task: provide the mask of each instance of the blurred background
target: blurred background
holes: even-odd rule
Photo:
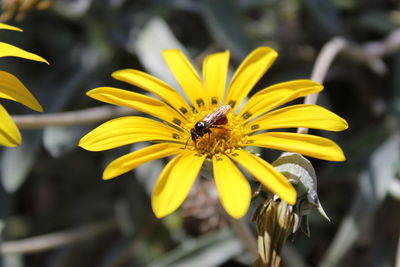
[[[299,231],[286,245],[283,255],[284,266],[393,266],[400,263],[399,233],[400,229],[400,145],[399,130],[400,98],[400,32],[400,2],[396,0],[209,0],[97,0],[3,1],[2,19],[7,23],[22,28],[24,32],[0,31],[1,40],[35,53],[47,59],[51,66],[14,58],[1,58],[0,67],[19,77],[44,107],[45,113],[80,111],[104,105],[86,96],[87,91],[99,86],[110,86],[142,92],[138,88],[113,80],[110,73],[119,69],[130,68],[144,70],[176,86],[175,81],[162,60],[160,50],[168,48],[181,48],[199,67],[206,54],[230,49],[232,72],[251,50],[258,46],[271,46],[279,52],[278,59],[252,93],[274,83],[310,77],[315,60],[324,44],[339,36],[348,42],[347,48],[335,58],[323,83],[326,88],[317,102],[349,121],[350,129],[339,133],[311,131],[336,141],[344,150],[347,161],[339,163],[311,159],[317,173],[319,199],[332,222],[326,221],[315,212],[310,215],[310,238]],[[67,126],[51,126],[35,129],[22,129],[23,144],[16,148],[0,148],[0,192],[1,266],[250,266],[254,260],[226,218],[218,212],[212,181],[196,185],[182,208],[165,219],[157,220],[151,210],[149,198],[152,186],[165,163],[161,161],[151,162],[123,176],[107,181],[101,179],[102,172],[107,163],[130,150],[138,149],[140,144],[104,152],[89,152],[77,147],[78,140],[100,122]],[[36,114],[23,106],[1,99],[10,114]],[[280,154],[275,151],[263,151],[263,156],[271,162]],[[250,222],[251,208],[245,220],[254,229]]]

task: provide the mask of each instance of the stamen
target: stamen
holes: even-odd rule
[[[246,111],[242,116],[242,118],[246,120],[247,119],[252,115],[252,114]]]
[[[181,107],[179,110],[185,115],[189,112],[188,111],[185,107]]]
[[[180,138],[181,137],[177,134],[173,133],[172,136],[172,138],[177,139],[179,140]]]
[[[195,142],[191,141],[190,136],[188,136],[189,141],[187,147],[189,149],[196,150],[198,153],[203,155],[206,154],[208,158],[212,158],[214,155],[231,153],[234,150],[242,146],[247,140],[247,135],[244,130],[243,124],[243,119],[238,117],[235,114],[229,113],[227,115],[227,124],[221,125],[215,125],[215,127],[210,127],[210,133],[206,133],[202,136],[198,136]],[[194,115],[189,125],[187,125],[187,132],[191,132],[190,131],[198,121],[202,120],[206,115],[210,114],[214,110],[203,111],[199,113]]]
[[[232,100],[230,101],[229,101],[228,105],[230,105],[233,109],[235,107],[236,103],[237,102]]]
[[[176,118],[174,118],[173,120],[173,124],[174,123],[178,125],[181,125],[182,122],[180,122],[182,121]]]
[[[251,130],[253,131],[259,128],[259,126],[260,125],[256,124],[251,126]]]
[[[196,103],[199,107],[203,107],[204,105],[205,104],[203,99],[198,99],[197,98]]]

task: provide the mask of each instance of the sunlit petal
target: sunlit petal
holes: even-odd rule
[[[154,187],[152,194],[152,208],[156,216],[159,218],[166,216],[176,210],[182,203],[190,192],[190,189],[194,182],[206,157],[205,155],[201,156],[192,151],[189,151],[176,157],[169,162],[163,170]]]
[[[187,120],[178,112],[162,101],[145,95],[132,92],[125,90],[109,87],[100,87],[89,91],[87,94],[89,96],[100,101],[108,103],[127,107],[138,110],[151,115],[155,117],[159,118],[172,124],[180,125]]]
[[[21,142],[21,136],[19,131],[15,124],[12,120],[8,113],[1,104],[0,107],[0,145],[3,146],[11,147],[19,145]]]
[[[31,60],[42,62],[49,64],[46,60],[39,56],[35,54],[31,53],[19,48],[9,44],[2,42],[0,42],[0,57],[6,57],[10,56],[14,57],[18,57]]]
[[[259,157],[256,156],[246,151],[242,150],[238,150],[234,153],[229,155],[229,156],[248,171],[260,182],[273,193],[278,195],[283,200],[292,205],[296,203],[296,191],[294,188],[283,175],[273,168],[273,166]]]
[[[4,71],[0,71],[0,98],[3,98],[15,101],[25,105],[33,110],[42,112],[43,110],[41,106],[35,98],[16,76]]]
[[[204,89],[203,83],[191,63],[181,51],[176,49],[171,49],[169,50],[164,50],[162,54],[169,68],[184,91],[192,103],[194,107],[202,109],[206,105],[205,101],[208,97],[207,93]]]
[[[224,95],[227,76],[228,70],[229,59],[230,55],[229,51],[219,53],[211,54],[204,59],[203,66],[203,73],[204,89],[206,90],[209,97],[208,101],[210,105],[220,106],[222,103]]]
[[[315,105],[302,104],[298,105],[294,105],[273,111],[249,123],[246,127],[246,132],[250,133],[256,131],[270,129],[300,127],[333,131],[341,131],[347,129],[348,125],[346,121],[334,113],[322,107]]]
[[[261,78],[269,68],[272,64],[278,55],[276,51],[271,48],[267,47],[259,47],[249,54],[241,64],[234,75],[229,87],[225,101],[225,104],[230,104],[233,108],[237,108],[250,91]]]
[[[78,145],[87,150],[94,151],[100,151],[144,141],[165,141],[182,143],[186,142],[180,138],[182,133],[169,126],[157,121],[142,117],[129,116],[115,119],[106,122],[96,128],[82,138]]]
[[[340,147],[334,142],[326,138],[312,135],[304,134],[280,132],[270,132],[266,133],[250,136],[248,141],[250,146],[256,146],[280,150],[290,152],[294,152],[320,159],[332,161],[344,161],[345,157]]]
[[[285,82],[273,85],[262,90],[257,93],[248,100],[238,115],[248,121],[258,116],[284,104],[297,98],[303,97],[310,94],[314,93],[319,92],[323,89],[322,85],[316,82],[309,80],[295,80],[293,81]]]
[[[182,152],[182,145],[170,143],[160,143],[162,144],[157,144],[146,147],[137,151],[132,152],[118,158],[111,162],[106,168],[103,173],[103,179],[107,180],[115,177],[132,170],[133,169],[140,165],[150,161],[166,157],[177,154]]]
[[[241,172],[226,155],[221,154],[212,158],[213,162],[213,170],[215,182],[219,193],[222,204],[224,208],[231,216],[235,218],[239,218],[243,217],[246,213],[249,207],[251,198],[251,189],[249,183]]]
[[[166,83],[160,80],[153,76],[148,74],[141,71],[130,69],[125,69],[114,72],[112,75],[113,78],[123,81],[141,88],[154,94],[158,96],[164,100],[168,103],[174,108],[179,111],[184,115],[191,112],[191,110],[189,106],[185,100],[176,90]]]

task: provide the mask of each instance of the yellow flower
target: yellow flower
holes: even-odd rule
[[[203,62],[203,75],[201,79],[191,64],[180,50],[163,50],[164,59],[189,100],[190,104],[173,88],[159,79],[138,70],[126,69],[112,73],[114,78],[139,87],[158,96],[160,100],[141,94],[110,87],[102,87],[91,90],[87,94],[91,97],[107,103],[133,108],[153,116],[159,120],[136,116],[117,118],[102,124],[82,138],[79,145],[89,151],[100,151],[138,142],[151,141],[157,143],[143,149],[135,151],[116,159],[107,166],[103,174],[103,179],[110,179],[127,172],[148,161],[176,155],[166,166],[158,178],[152,193],[152,207],[157,217],[163,217],[175,211],[187,196],[193,183],[205,161],[212,162],[214,178],[223,206],[230,215],[236,218],[242,217],[248,209],[251,197],[251,189],[248,182],[236,164],[244,168],[273,193],[278,195],[289,204],[294,204],[296,200],[296,191],[284,176],[273,168],[269,163],[245,150],[249,146],[256,146],[294,152],[321,159],[336,161],[345,160],[342,150],[331,140],[317,136],[285,132],[265,131],[270,129],[302,127],[335,131],[341,131],[348,127],[346,121],[333,113],[317,105],[295,105],[273,110],[279,106],[300,97],[321,91],[323,87],[318,83],[308,80],[299,80],[281,83],[266,88],[256,93],[242,106],[242,102],[254,86],[265,73],[278,55],[272,48],[261,47],[254,50],[241,64],[234,75],[225,93],[225,86],[228,69],[229,51],[208,55]],[[212,125],[209,133],[198,125],[196,133],[204,133],[203,137],[195,134],[193,141],[190,133],[197,121],[210,122],[209,114],[220,110],[221,105],[231,105],[231,111],[221,114],[220,119]]]
[[[34,97],[17,77],[5,71],[0,71],[0,98],[16,101],[36,111],[43,111],[42,107]],[[8,113],[0,103],[0,145],[10,147],[19,145],[21,142],[21,137],[20,132]],[[44,62],[48,64],[46,60],[32,53],[23,50],[19,48],[6,43],[0,42],[0,57],[18,57],[36,61]],[[0,24],[0,29],[12,30],[17,31],[22,31],[21,29],[1,23]]]

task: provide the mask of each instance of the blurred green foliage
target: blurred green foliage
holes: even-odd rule
[[[273,46],[281,55],[253,93],[269,84],[294,79],[309,78],[316,57],[322,46],[335,36],[342,36],[355,44],[381,40],[400,26],[400,2],[393,0],[279,0],[153,0],[149,1],[105,0],[55,0],[50,8],[44,11],[33,11],[21,21],[10,20],[6,23],[23,28],[25,33],[1,32],[1,40],[24,48],[44,57],[51,63],[50,67],[15,59],[1,58],[0,68],[11,72],[21,79],[38,99],[47,113],[85,109],[99,104],[85,95],[86,91],[98,86],[112,86],[134,90],[140,90],[111,79],[111,73],[117,69],[132,68],[145,70],[174,85],[175,81],[162,62],[160,49],[180,47],[198,64],[208,53],[230,49],[232,54],[231,66],[235,67],[252,48],[262,45]],[[149,195],[153,183],[164,163],[160,161],[147,164],[135,171],[109,181],[101,181],[101,174],[105,165],[113,159],[136,146],[100,153],[86,152],[76,146],[78,139],[96,125],[72,127],[49,127],[37,130],[23,130],[23,146],[11,149],[1,148],[0,169],[1,182],[0,207],[3,241],[31,237],[76,228],[90,223],[99,224],[111,221],[112,227],[100,234],[82,238],[79,242],[32,254],[2,254],[1,266],[246,266],[254,260],[217,212],[203,221],[184,209],[162,220],[155,219],[150,208]],[[289,266],[394,266],[400,230],[399,175],[400,53],[395,50],[383,58],[388,72],[379,76],[365,65],[343,54],[335,60],[324,82],[325,90],[318,102],[345,118],[351,127],[342,133],[317,132],[336,141],[345,151],[348,161],[341,163],[312,160],[317,172],[319,198],[332,221],[328,223],[317,216],[310,217],[311,238],[299,233],[288,247],[283,260]],[[22,106],[2,101],[12,114],[26,114],[31,112]],[[274,160],[278,154],[273,151],[263,151],[267,159]]]

